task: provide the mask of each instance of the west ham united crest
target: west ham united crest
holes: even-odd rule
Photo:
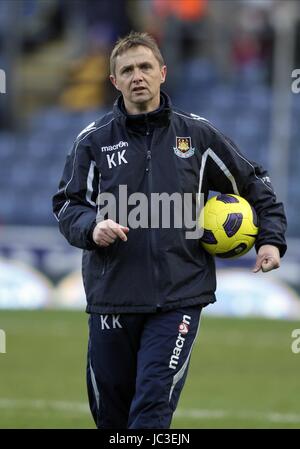
[[[187,158],[193,156],[195,150],[196,149],[192,147],[191,142],[191,137],[177,137],[176,135],[176,147],[173,147],[174,151],[176,155],[182,158]]]

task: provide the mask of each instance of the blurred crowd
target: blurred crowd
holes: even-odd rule
[[[14,58],[11,64],[17,64],[21,74],[24,67],[26,83],[20,90],[27,92],[28,108],[30,113],[32,103],[40,105],[58,103],[71,110],[82,110],[111,104],[113,92],[107,80],[108,70],[108,55],[116,39],[133,29],[147,31],[153,34],[160,44],[169,68],[176,67],[176,71],[172,72],[167,85],[170,95],[176,94],[183,86],[188,76],[201,78],[204,68],[213,70],[211,75],[230,82],[252,82],[271,83],[274,51],[274,17],[282,0],[229,0],[221,2],[217,0],[112,0],[38,0],[16,0],[12,2],[1,0],[0,5],[0,51],[2,62]],[[35,73],[39,74],[39,65],[44,64],[44,59],[38,55],[50,53],[55,42],[60,75],[53,84],[52,95],[48,96],[39,92],[39,99],[33,102]],[[12,55],[8,54],[9,44],[5,42],[11,35],[17,33],[19,38],[13,40],[18,48]],[[18,14],[21,19],[17,28],[11,29],[10,24]],[[30,75],[26,79],[26,62],[31,65]],[[295,59],[300,61],[298,44]],[[47,91],[47,77],[45,77],[45,91]],[[18,81],[22,85],[22,75]],[[23,106],[26,113],[26,100]],[[297,28],[299,34],[299,22]]]

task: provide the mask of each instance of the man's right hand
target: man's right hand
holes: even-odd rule
[[[113,243],[118,237],[125,242],[127,241],[127,236],[125,235],[129,232],[129,228],[121,225],[117,223],[110,219],[108,219],[100,222],[96,225],[93,231],[93,239],[96,244],[101,247],[107,247]]]

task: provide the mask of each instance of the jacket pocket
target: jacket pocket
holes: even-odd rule
[[[118,245],[119,241],[115,241],[114,243],[107,247],[105,247],[103,252],[102,259],[102,265],[101,274],[102,276],[106,274],[110,269],[111,268],[114,261],[117,256]]]
[[[108,252],[106,247],[104,250],[104,251],[102,267],[101,274],[102,276],[106,273],[108,265],[109,259],[109,257]]]

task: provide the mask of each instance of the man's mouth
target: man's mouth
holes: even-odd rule
[[[139,92],[143,92],[145,89],[145,87],[140,86],[138,87],[134,87],[132,90],[132,91],[137,93]]]

